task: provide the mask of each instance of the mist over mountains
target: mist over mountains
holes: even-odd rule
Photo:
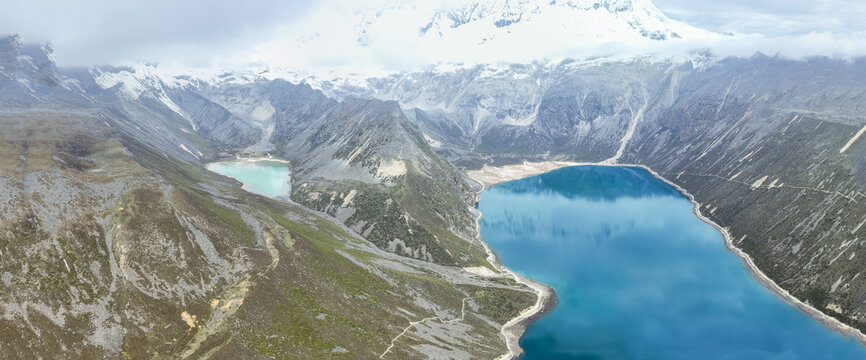
[[[815,55],[848,58],[866,55],[863,32],[856,19],[866,11],[860,5],[843,0],[836,4],[790,4],[735,2],[725,6],[709,4],[686,5],[674,0],[654,4],[649,1],[491,1],[445,0],[417,3],[398,0],[376,0],[363,3],[335,0],[314,3],[255,1],[240,9],[219,4],[209,5],[194,2],[178,6],[167,3],[142,3],[134,1],[123,7],[98,4],[91,6],[55,6],[16,0],[0,17],[0,33],[19,33],[31,42],[54,42],[62,66],[88,66],[136,62],[159,62],[163,67],[188,72],[190,68],[239,70],[252,65],[309,69],[352,71],[378,69],[410,71],[433,63],[530,62],[543,59],[583,58],[596,56],[625,57],[652,54],[663,57],[687,57],[691,52],[708,50],[716,55],[748,57],[757,52],[800,59]],[[678,41],[651,41],[653,36]],[[158,27],[150,20],[160,18]]]

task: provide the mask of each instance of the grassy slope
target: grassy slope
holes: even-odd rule
[[[63,350],[69,357],[182,357],[375,358],[409,322],[436,315],[458,316],[464,299],[479,286],[504,286],[463,275],[464,286],[443,280],[442,269],[409,264],[379,253],[332,223],[297,207],[242,192],[238,183],[205,171],[200,165],[178,161],[114,130],[89,116],[34,112],[1,118],[0,164],[2,177],[25,194],[4,206],[0,247],[4,256],[0,269],[12,277],[2,293],[5,304],[26,310],[0,320],[4,355],[49,356]],[[448,347],[481,357],[493,357],[504,351],[495,323],[486,320],[530,306],[534,299],[518,295],[519,304],[491,312],[488,302],[470,300],[463,330],[475,335],[447,341]],[[37,176],[50,187],[63,189],[70,182],[76,182],[75,200],[61,214],[58,236],[47,231],[49,218],[39,208],[55,203],[39,199],[60,196],[26,184],[25,178]],[[397,342],[391,355],[416,357],[422,354],[410,347],[432,341],[426,334],[411,331]],[[193,227],[212,244],[213,253],[201,245]],[[120,342],[105,344],[98,341],[99,336]],[[503,289],[504,294],[520,291]]]

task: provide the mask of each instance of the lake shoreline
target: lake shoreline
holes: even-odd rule
[[[210,163],[215,163],[235,161],[256,162],[272,162],[279,163],[287,165],[291,165],[291,162],[287,160],[276,158],[271,156],[247,157],[242,157],[237,155],[232,158],[226,158],[220,159]]]
[[[472,206],[471,211],[475,212],[477,233],[475,238],[483,247],[488,255],[487,260],[500,272],[510,275],[515,281],[528,287],[537,295],[536,303],[518,316],[505,323],[500,331],[505,339],[508,352],[500,356],[496,360],[517,359],[523,354],[523,349],[519,346],[519,341],[528,326],[553,309],[559,300],[556,293],[552,287],[522,276],[508,268],[502,263],[500,258],[482,238],[480,221],[484,215],[477,209]],[[479,181],[483,188],[475,194],[478,196],[489,187]]]
[[[807,315],[817,320],[821,324],[866,346],[866,334],[822,312],[816,308],[796,298],[773,281],[757,267],[750,255],[734,245],[733,240],[728,231],[705,216],[700,212],[701,206],[689,192],[646,166],[634,164],[594,163],[559,161],[549,161],[497,167],[484,166],[481,170],[465,171],[468,176],[482,185],[482,189],[479,194],[490,187],[505,182],[527,178],[562,168],[576,166],[595,166],[634,167],[644,169],[653,176],[674,188],[693,204],[693,213],[702,221],[712,226],[722,234],[727,249],[738,257],[745,266],[750,276],[785,302]],[[535,313],[528,312],[510,321],[503,327],[502,332],[509,347],[509,353],[500,358],[518,358],[522,351],[518,343],[529,324],[551,309],[555,303],[543,303],[539,292],[539,301],[533,309]],[[490,256],[498,260],[498,257],[480,237],[480,214],[477,222],[479,240],[483,243]],[[512,343],[517,344],[515,352],[512,348]],[[538,284],[534,280],[526,279],[527,281]]]

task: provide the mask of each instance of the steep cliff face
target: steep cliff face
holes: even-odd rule
[[[168,97],[181,109],[180,116],[189,121],[196,133],[212,142],[234,148],[249,146],[256,143],[263,135],[263,130],[256,126],[240,118],[221,106],[188,89],[171,89],[167,93]]]
[[[531,65],[482,65],[449,71],[435,67],[418,73],[397,75],[387,78],[369,80],[371,96],[383,99],[395,99],[408,108],[407,113],[438,151],[463,165],[479,164],[492,158],[542,158],[557,154],[566,154],[589,161],[602,161],[616,156],[626,135],[633,131],[636,121],[640,120],[668,73],[675,72],[679,64],[649,59],[636,59],[629,61],[564,62],[555,64],[536,63]]]
[[[314,90],[308,85],[296,85],[280,79],[270,81],[262,78],[246,79],[239,79],[234,75],[226,74],[225,77],[209,82],[198,81],[192,87],[198,94],[223,107],[233,114],[262,129],[262,133],[258,143],[247,149],[252,152],[277,151],[276,144],[284,143],[306,128],[310,122],[326,115],[338,102],[325,96],[320,92]]]
[[[161,73],[154,65],[136,64],[132,66],[120,67],[107,66],[90,69],[87,74],[81,74],[83,81],[92,84],[88,89],[90,93],[102,97],[102,101],[111,102],[129,112],[147,113],[160,119],[167,127],[163,130],[179,137],[192,135],[203,138],[208,142],[234,148],[248,146],[257,142],[262,137],[262,129],[236,116],[226,109],[200,95],[195,86],[184,79]],[[206,149],[197,149],[197,144],[183,144],[194,156]]]

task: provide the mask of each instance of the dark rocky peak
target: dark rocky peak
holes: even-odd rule
[[[1,66],[7,69],[17,66],[17,61],[21,47],[23,46],[23,42],[20,36],[16,35],[8,35],[8,36],[0,38],[0,66]]]
[[[9,80],[21,78],[32,80],[42,85],[55,87],[61,83],[61,77],[58,73],[54,57],[54,50],[52,44],[25,44],[22,38],[18,35],[10,35],[0,39],[0,76]]]
[[[19,58],[22,65],[34,74],[35,79],[46,85],[53,86],[59,85],[61,77],[58,73],[54,55],[54,47],[49,43],[39,45],[35,44],[24,44],[21,49]]]

